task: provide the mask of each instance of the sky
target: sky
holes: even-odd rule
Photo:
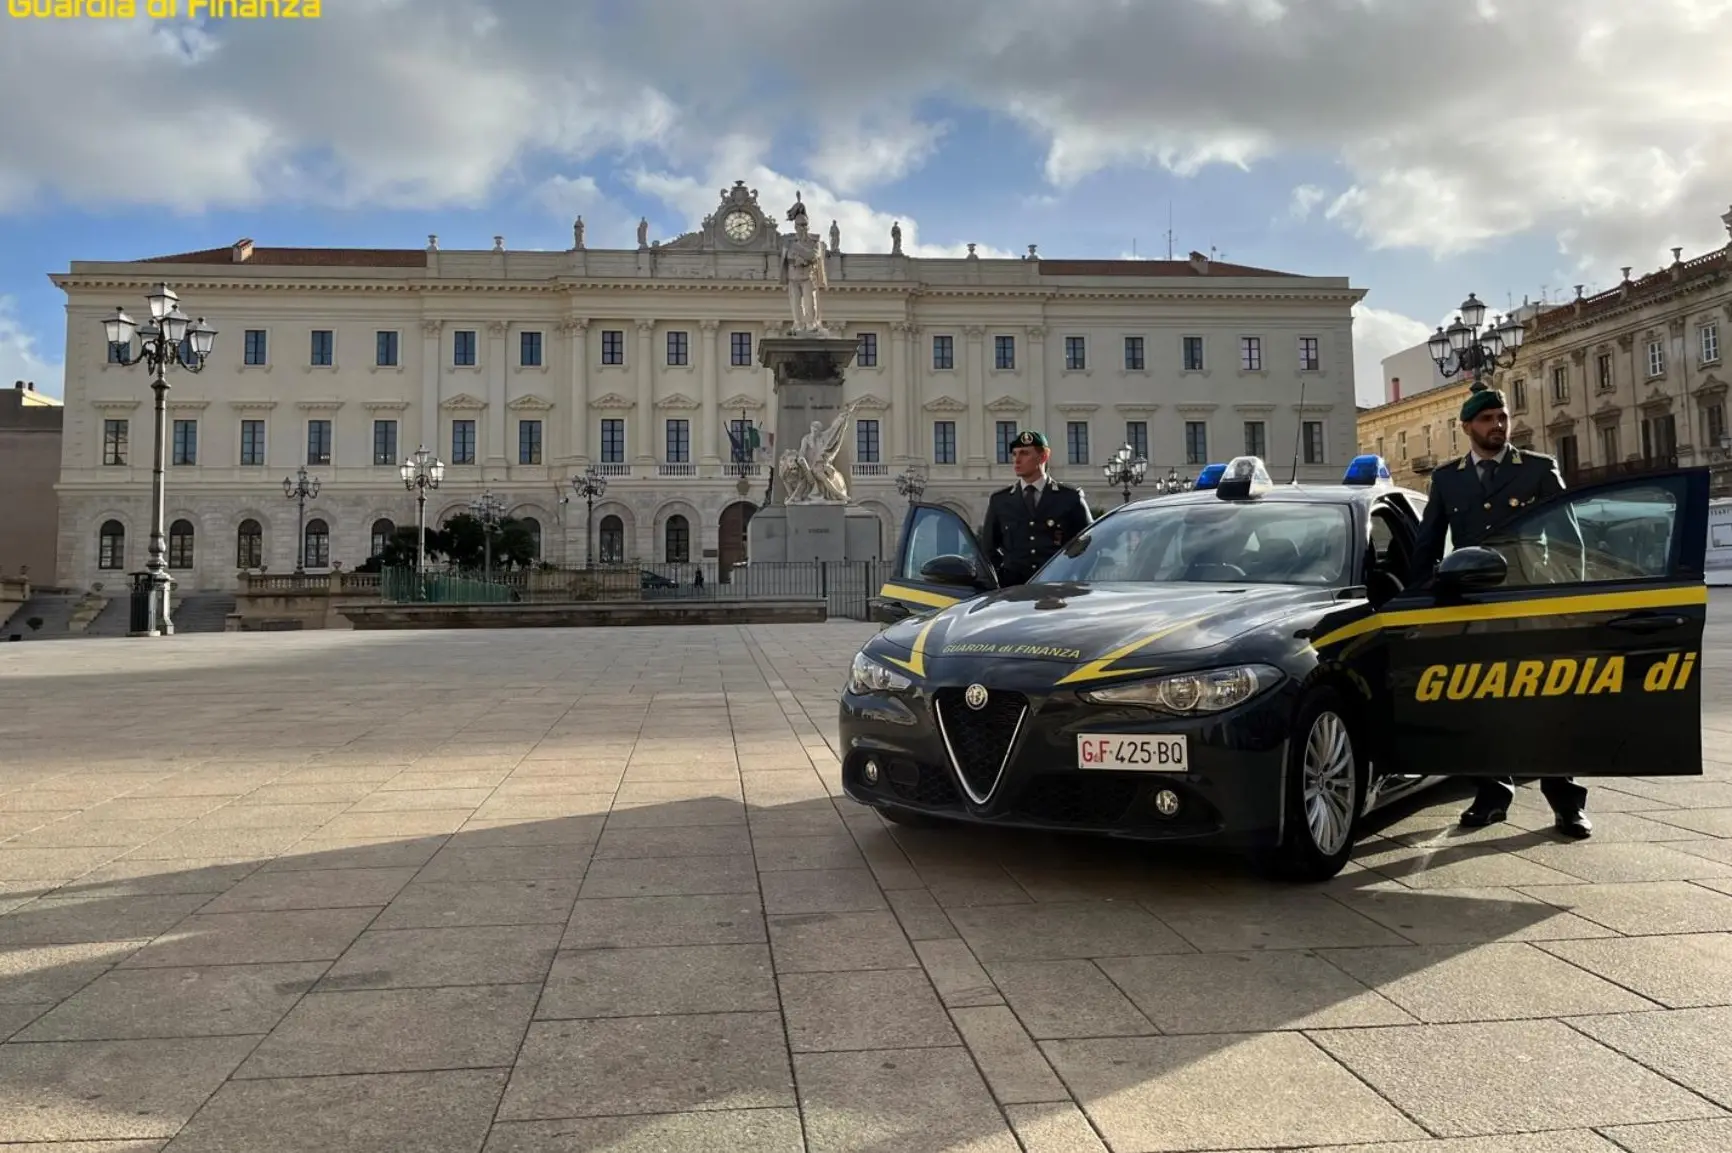
[[[1355,311],[1356,382],[1362,404],[1381,398],[1381,357],[1421,341],[1472,291],[1494,309],[1614,286],[1626,264],[1638,274],[1726,245],[1732,187],[1732,0],[901,0],[326,0],[315,19],[150,19],[54,17],[65,0],[10,0],[0,31],[0,130],[0,382],[28,379],[55,396],[63,387],[64,299],[46,278],[75,260],[119,260],[227,245],[423,247],[430,232],[447,248],[565,249],[581,212],[589,247],[633,247],[640,215],[659,240],[693,229],[736,179],[779,206],[799,190],[821,229],[836,218],[846,251],[888,251],[893,220],[912,255],[1021,255],[1032,242],[1046,258],[1158,258],[1198,250],[1237,263],[1348,279],[1368,294]],[[33,3],[49,16],[10,14]]]

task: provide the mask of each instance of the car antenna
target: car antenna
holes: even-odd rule
[[[1301,384],[1298,407],[1298,419],[1295,440],[1290,485],[1296,485],[1301,451],[1301,445],[1304,426],[1304,399],[1306,382],[1305,377],[1301,374]]]

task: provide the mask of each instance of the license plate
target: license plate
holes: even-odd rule
[[[1188,772],[1188,739],[1181,735],[1082,735],[1078,736],[1078,768],[1093,769],[1181,773]]]

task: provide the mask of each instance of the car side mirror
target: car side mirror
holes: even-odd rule
[[[1455,551],[1443,559],[1436,570],[1435,585],[1439,591],[1459,593],[1493,588],[1502,584],[1507,576],[1507,562],[1501,554],[1494,550],[1482,547],[1465,547]]]
[[[931,558],[922,565],[920,572],[923,579],[934,583],[976,589],[982,587],[982,582],[973,564],[966,558],[960,555],[948,554]]]

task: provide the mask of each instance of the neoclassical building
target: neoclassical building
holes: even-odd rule
[[[1513,367],[1496,375],[1496,385],[1506,393],[1513,442],[1555,454],[1567,481],[1576,485],[1620,474],[1703,465],[1712,468],[1716,495],[1732,491],[1732,429],[1728,425],[1728,335],[1732,328],[1732,243],[1686,260],[1676,247],[1671,264],[1633,279],[1627,266],[1617,287],[1586,297],[1579,285],[1575,300],[1556,305],[1527,320],[1526,338]],[[1732,210],[1720,218],[1732,238]]]
[[[143,369],[116,365],[101,323],[120,304],[139,317],[147,290],[164,280],[220,333],[205,372],[172,375],[167,492],[170,560],[184,590],[233,587],[240,569],[292,570],[301,544],[309,571],[362,564],[395,526],[414,524],[415,500],[398,478],[398,465],[422,444],[446,463],[444,484],[427,503],[434,524],[489,490],[536,530],[544,560],[572,566],[595,560],[728,568],[745,558],[745,524],[764,496],[775,396],[756,346],[790,325],[778,254],[783,213],[737,182],[696,232],[627,250],[588,249],[580,220],[566,252],[440,249],[325,249],[234,246],[134,261],[78,261],[52,281],[67,293],[66,422],[59,495],[58,572],[63,584],[120,586],[147,556],[152,399]],[[1150,460],[1149,476],[1194,475],[1203,464],[1251,451],[1301,478],[1334,479],[1356,448],[1350,307],[1364,295],[1344,278],[1303,276],[1211,261],[1060,260],[909,257],[893,231],[890,253],[855,253],[831,227],[824,322],[859,342],[845,391],[860,407],[844,457],[856,502],[878,513],[888,554],[905,507],[895,477],[913,465],[925,474],[925,500],[948,503],[978,523],[990,490],[1009,481],[1007,444],[1025,427],[1048,433],[1056,475],[1082,483],[1097,507],[1122,499],[1102,486],[1099,466],[1124,443]],[[283,480],[303,467],[322,484],[298,541],[296,503],[283,497]],[[590,519],[569,479],[592,467],[609,482]],[[755,425],[766,443],[755,460],[739,461],[728,431]]]

